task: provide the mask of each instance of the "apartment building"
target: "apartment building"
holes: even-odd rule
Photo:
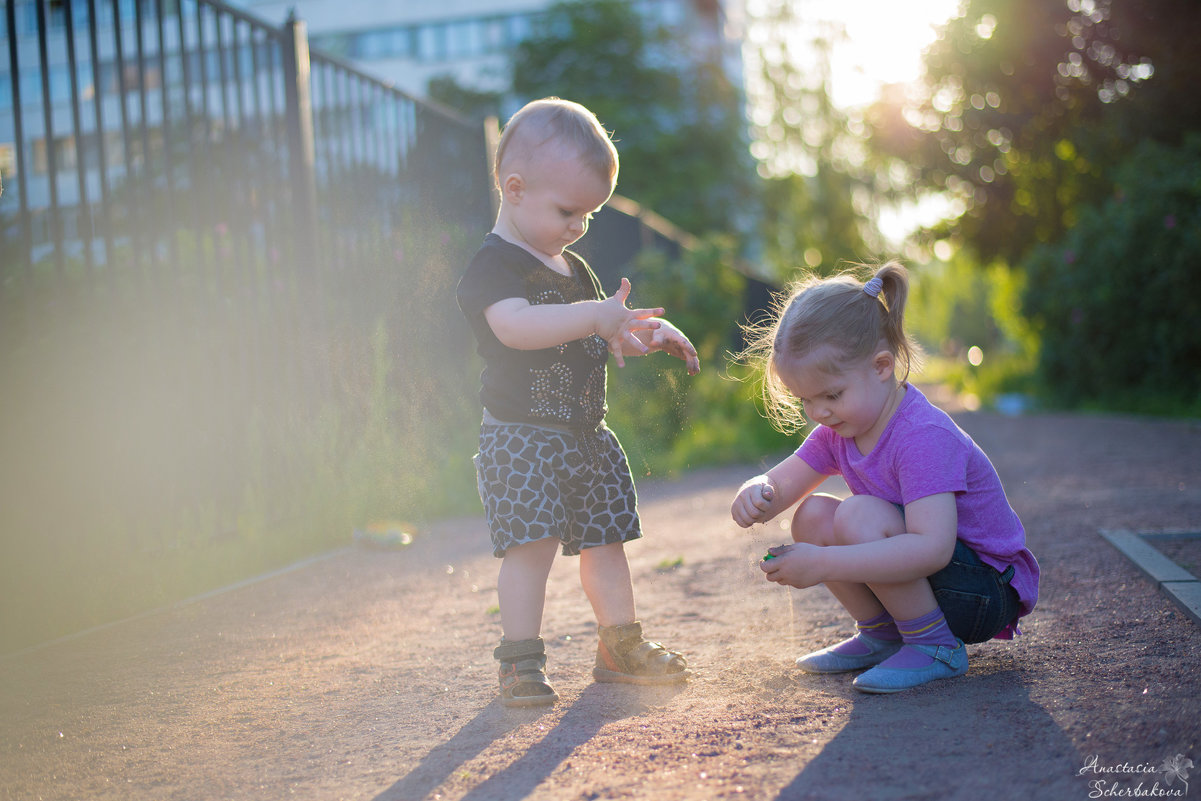
[[[508,56],[512,48],[529,36],[536,21],[556,0],[444,0],[434,3],[418,0],[384,3],[373,0],[237,0],[233,3],[270,22],[280,23],[293,12],[306,23],[313,47],[346,60],[416,96],[424,96],[430,78],[450,74],[463,86],[483,91],[505,92],[509,85]],[[742,86],[742,45],[745,22],[743,0],[630,0],[631,5],[648,21],[681,32],[692,41],[691,53],[718,53],[733,85]]]

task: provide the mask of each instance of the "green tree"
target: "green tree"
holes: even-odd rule
[[[1195,398],[1195,307],[1187,299],[1197,294],[1191,261],[1197,243],[1185,234],[1195,229],[1197,146],[1189,135],[1201,129],[1201,108],[1189,102],[1201,77],[1201,60],[1195,59],[1195,32],[1201,28],[1201,4],[1179,0],[1064,0],[968,0],[926,55],[926,94],[916,105],[886,98],[869,113],[873,151],[913,194],[941,192],[955,198],[955,215],[927,235],[953,238],[980,264],[1004,264],[1021,274],[1023,309],[1041,337],[1038,377],[1046,394],[1071,404],[1094,403],[1131,408],[1179,408],[1180,399]]]
[[[1201,249],[1201,134],[1193,134],[1179,148],[1147,141],[1116,173],[1117,191],[1098,207],[1085,207],[1076,226],[1059,242],[1036,247],[1025,263],[1030,285],[1024,305],[1042,335],[1041,370],[1043,381],[1060,401],[1076,404],[1105,399],[1105,405],[1134,410],[1182,411],[1201,415],[1201,327],[1201,274],[1195,262]]]
[[[751,150],[759,161],[758,171],[764,182],[760,227],[764,262],[775,277],[786,280],[803,267],[831,273],[847,260],[867,260],[879,255],[879,238],[874,229],[874,180],[866,161],[857,121],[833,104],[830,93],[830,49],[838,31],[824,29],[806,44],[806,51],[814,60],[813,69],[802,67],[806,59],[796,49],[800,41],[795,34],[799,22],[790,3],[780,1],[756,20],[752,40],[758,42],[749,76],[754,142]]]
[[[524,100],[553,95],[579,102],[591,109],[613,134],[622,161],[618,190],[693,234],[737,231],[753,194],[753,170],[747,151],[742,96],[723,71],[721,50],[690,52],[682,35],[647,20],[627,0],[598,0],[589,3],[569,2],[553,5],[536,24],[532,35],[517,48],[513,58],[513,92]]]
[[[427,83],[427,94],[429,98],[462,114],[481,125],[488,116],[500,118],[503,93],[496,91],[479,90],[464,86],[450,73],[433,77]]]
[[[926,54],[926,91],[920,103],[908,108],[898,99],[881,101],[868,116],[873,150],[904,175],[900,183],[918,192],[946,192],[956,200],[957,216],[935,235],[953,234],[986,262],[998,257],[1013,265],[1036,243],[1058,240],[1077,221],[1080,209],[1112,191],[1114,164],[1146,137],[1176,142],[1201,119],[1197,105],[1180,102],[1194,93],[1201,66],[1191,54],[1196,31],[1201,29],[1201,5],[1183,0],[1148,0],[1136,3],[1107,0],[968,0],[959,17],[950,21]]]

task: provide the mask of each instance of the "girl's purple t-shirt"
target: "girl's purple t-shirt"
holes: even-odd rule
[[[821,474],[842,476],[853,494],[871,495],[901,506],[924,497],[945,492],[955,493],[958,521],[957,537],[974,550],[983,561],[1002,572],[1011,565],[1015,571],[1011,584],[1020,596],[1020,618],[1034,609],[1038,594],[1039,566],[1026,546],[1024,527],[1008,501],[999,477],[992,463],[974,441],[944,412],[931,404],[917,388],[908,384],[906,394],[874,448],[866,456],[860,453],[852,438],[844,438],[826,426],[817,425],[795,454]],[[996,635],[1000,639],[1010,639],[1017,631],[1016,621]]]

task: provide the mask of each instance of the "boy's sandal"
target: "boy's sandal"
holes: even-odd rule
[[[599,627],[600,640],[593,674],[596,681],[649,685],[668,684],[682,681],[691,675],[683,655],[667,649],[660,644],[643,639],[640,621],[613,627]]]
[[[500,662],[499,675],[501,702],[508,707],[522,707],[551,705],[560,698],[548,681],[544,671],[546,660],[544,641],[539,637],[532,639],[508,642],[504,641],[494,650],[494,657]]]

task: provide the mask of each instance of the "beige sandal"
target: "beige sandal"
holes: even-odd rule
[[[651,685],[668,684],[682,681],[692,674],[683,655],[666,649],[658,643],[643,640],[641,623],[636,621],[632,623],[611,627],[600,626],[597,656],[593,674],[596,681]]]
[[[494,650],[494,657],[500,662],[499,675],[501,702],[508,707],[523,707],[551,705],[560,698],[548,681],[544,671],[546,660],[544,640],[539,638],[508,642],[504,641]]]

